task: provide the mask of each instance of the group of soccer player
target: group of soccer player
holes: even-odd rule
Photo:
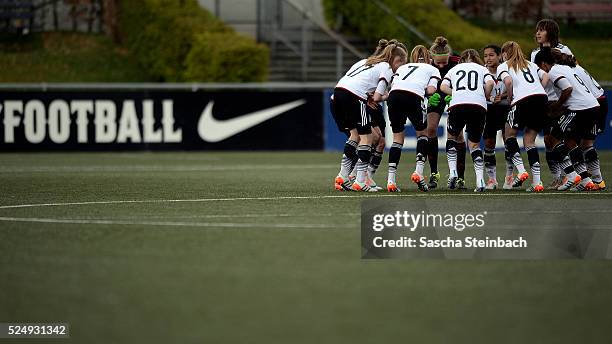
[[[370,192],[382,191],[373,178],[382,160],[385,143],[384,135],[386,123],[381,104],[386,101],[393,140],[388,155],[387,192],[400,192],[396,178],[405,137],[405,126],[408,119],[416,132],[416,167],[410,178],[422,192],[437,188],[441,178],[438,168],[438,126],[443,113],[448,112],[446,150],[449,169],[448,189],[465,189],[465,157],[468,149],[473,162],[476,178],[475,193],[498,188],[495,153],[497,133],[501,130],[505,148],[506,170],[503,189],[520,188],[530,177],[522,159],[517,135],[522,132],[523,146],[527,154],[532,179],[527,192],[540,192],[544,190],[540,174],[540,155],[535,142],[538,135],[543,132],[548,166],[553,177],[549,189],[587,191],[606,189],[595,145],[596,138],[605,128],[608,106],[604,91],[583,67],[578,64],[570,49],[559,42],[559,26],[553,20],[545,19],[537,23],[535,38],[539,46],[531,53],[531,60],[527,60],[519,44],[510,40],[501,46],[489,45],[483,49],[484,62],[477,50],[468,49],[455,56],[446,38],[438,37],[429,49],[419,44],[410,51],[399,41],[381,39],[373,55],[354,64],[338,82],[331,99],[332,113],[339,129],[347,135],[339,173],[335,179],[335,189]],[[425,181],[424,170],[427,160],[431,170],[429,181]],[[484,138],[484,153],[480,147]]]

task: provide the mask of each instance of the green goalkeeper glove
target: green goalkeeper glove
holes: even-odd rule
[[[444,99],[447,105],[448,104],[450,103],[452,99],[452,95],[447,95]]]
[[[438,106],[441,100],[441,95],[438,93],[434,93],[433,95],[429,97],[428,104],[428,105],[433,107]]]

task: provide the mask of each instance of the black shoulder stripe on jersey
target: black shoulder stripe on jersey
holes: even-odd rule
[[[450,83],[451,79],[447,77],[446,77],[445,76],[444,80],[448,80]]]
[[[507,76],[510,76],[509,72],[505,71],[501,71],[503,72],[499,73],[499,79],[500,81],[503,80],[501,76],[505,73],[509,75]]]
[[[565,76],[559,76],[558,78],[554,80],[553,85],[556,86],[557,86],[557,82],[561,79],[565,78]]]
[[[441,78],[436,76],[431,76],[430,79],[434,79],[441,80]]]
[[[388,80],[385,79],[387,78],[381,77],[380,77],[378,81],[380,83],[381,80],[385,81],[385,82],[388,86],[389,82]]]

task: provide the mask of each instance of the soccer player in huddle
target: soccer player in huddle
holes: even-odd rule
[[[441,79],[437,90],[428,100],[427,116],[428,156],[431,172],[428,187],[432,189],[437,187],[440,179],[440,175],[437,164],[438,160],[438,140],[437,133],[441,116],[444,112],[446,105],[444,94],[440,89]],[[435,40],[430,48],[432,59],[431,64],[438,69],[442,78],[444,78],[447,72],[459,63],[459,56],[453,54],[447,38],[439,36]],[[464,176],[465,166],[465,156],[466,152],[465,141],[462,134],[457,137],[458,175],[457,187],[461,189],[465,188]]]
[[[565,54],[572,55],[571,49],[560,42],[560,30],[558,25],[553,19],[542,19],[536,25],[535,40],[538,45],[531,53],[531,62],[535,62],[535,56],[541,49],[545,47],[557,49]],[[554,160],[552,151],[555,139],[551,135],[551,131],[555,124],[550,116],[546,116],[544,120],[544,125],[543,129],[544,141],[546,149],[546,158],[549,169],[554,178],[549,186],[552,188],[556,188],[564,183],[561,176],[562,170],[558,162]],[[549,106],[558,101],[558,96],[552,83],[547,83],[545,88],[548,98],[548,104]]]
[[[387,187],[388,192],[400,192],[396,180],[396,175],[401,155],[404,138],[405,123],[408,118],[415,129],[417,138],[416,153],[416,167],[411,179],[421,191],[428,191],[428,187],[423,176],[424,167],[427,156],[427,150],[428,138],[426,134],[427,124],[427,115],[424,100],[425,96],[431,95],[436,91],[440,77],[439,70],[430,64],[431,56],[427,48],[421,45],[416,45],[410,55],[410,62],[398,68],[394,76],[389,97],[387,101],[390,122],[393,134],[393,143],[389,152],[389,165]]]
[[[368,167],[371,159],[372,129],[371,119],[366,109],[367,106],[375,107],[377,103],[386,100],[388,86],[394,73],[399,67],[407,62],[407,53],[405,47],[396,40],[392,40],[378,53],[355,63],[339,81],[334,89],[334,98],[333,103],[335,116],[350,133],[342,159],[340,172],[335,179],[336,190],[338,185],[343,189],[349,190],[370,192],[379,191],[367,184],[368,174]],[[356,178],[352,185],[349,176],[353,165],[351,156],[356,142],[358,143],[357,149]]]
[[[540,177],[539,153],[534,143],[538,133],[542,129],[547,111],[548,98],[544,86],[549,82],[548,75],[542,71],[533,63],[525,59],[524,55],[518,43],[509,40],[502,47],[502,55],[505,61],[497,69],[497,78],[504,82],[511,106],[506,125],[506,139],[505,143],[507,158],[511,160],[519,172],[513,183],[513,187],[518,187],[530,177],[525,168],[521,157],[519,145],[516,137],[519,131],[523,131],[523,142],[531,169],[533,178],[532,185],[526,191],[531,192],[540,192],[544,190]]]
[[[372,154],[368,168],[368,175],[367,182],[372,188],[380,190],[381,188],[377,186],[373,178],[380,164],[384,150],[385,144],[384,132],[386,123],[383,112],[382,103],[375,103],[370,101],[365,111],[371,120],[372,128]],[[355,166],[358,160],[357,151],[359,136],[356,129],[349,130],[344,120],[338,116],[334,110],[334,97],[332,93],[330,100],[330,111],[339,130],[345,134],[348,139],[345,143],[344,152],[344,156],[348,159],[342,160],[347,163],[346,169],[351,170],[349,177],[344,186],[335,182],[335,189],[340,191],[349,190],[356,176],[356,171]],[[379,55],[389,43],[387,39],[380,39],[373,55]],[[368,100],[372,99],[372,92],[368,96]]]
[[[475,192],[485,192],[485,186],[483,164],[483,155],[480,146],[487,110],[487,100],[490,96],[494,86],[494,78],[484,66],[477,51],[473,49],[467,49],[461,53],[460,63],[448,71],[441,85],[441,90],[448,95],[444,99],[449,105],[449,112],[447,126],[448,137],[446,149],[450,173],[448,184],[449,189],[455,189],[458,177],[457,166],[457,153],[458,137],[466,126],[468,135],[468,146],[473,160],[476,177],[476,187]]]
[[[608,103],[607,98],[603,89],[595,79],[582,67],[576,63],[574,56],[570,55],[566,55],[568,60],[572,62],[575,66],[573,69],[577,77],[586,85],[590,92],[597,100],[600,106],[600,110],[596,120],[596,126],[593,133],[597,136],[603,134],[606,126],[606,121],[608,110]],[[594,190],[604,190],[606,187],[600,168],[600,161],[596,150],[594,146],[595,140],[585,139],[587,140],[583,140],[583,151],[587,167],[594,185]]]
[[[558,96],[558,101],[551,106],[551,114],[556,115],[556,123],[551,133],[554,145],[553,151],[555,160],[561,162],[561,166],[568,176],[568,181],[556,189],[563,191],[567,190],[576,185],[576,190],[593,190],[597,187],[592,181],[584,159],[587,155],[591,161],[598,156],[593,146],[597,131],[597,122],[600,115],[600,107],[596,97],[584,81],[575,71],[576,66],[575,61],[559,51],[548,48],[543,48],[535,56],[536,62],[540,68],[547,72]]]
[[[497,165],[495,153],[496,146],[497,132],[501,131],[505,143],[505,135],[504,130],[508,112],[510,108],[504,83],[496,78],[493,92],[487,102],[487,111],[484,130],[483,129],[484,149],[484,158],[485,168],[488,178],[486,184],[486,189],[495,189],[498,187],[496,166]],[[501,62],[501,47],[494,45],[488,45],[483,49],[484,63],[491,75],[497,75],[497,68]],[[505,181],[503,187],[505,189],[512,189],[514,165],[511,160],[506,160],[506,170]]]

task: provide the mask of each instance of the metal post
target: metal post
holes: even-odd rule
[[[283,5],[282,0],[277,0],[276,17],[277,22],[278,24],[278,28],[281,29],[283,28]]]
[[[262,12],[261,4],[261,0],[257,0],[256,3],[256,38],[257,42],[261,42],[262,41],[261,20],[262,15],[261,10]]]
[[[220,7],[220,0],[215,0],[215,6],[214,4],[215,10],[215,16],[218,18],[220,18],[221,13],[219,12],[221,12]]]
[[[302,63],[301,67],[302,71],[302,81],[306,81],[307,79],[308,58],[307,53],[308,55],[307,36],[307,29],[306,24],[307,26],[307,21],[305,17],[302,22],[301,39],[302,57],[301,61]]]

